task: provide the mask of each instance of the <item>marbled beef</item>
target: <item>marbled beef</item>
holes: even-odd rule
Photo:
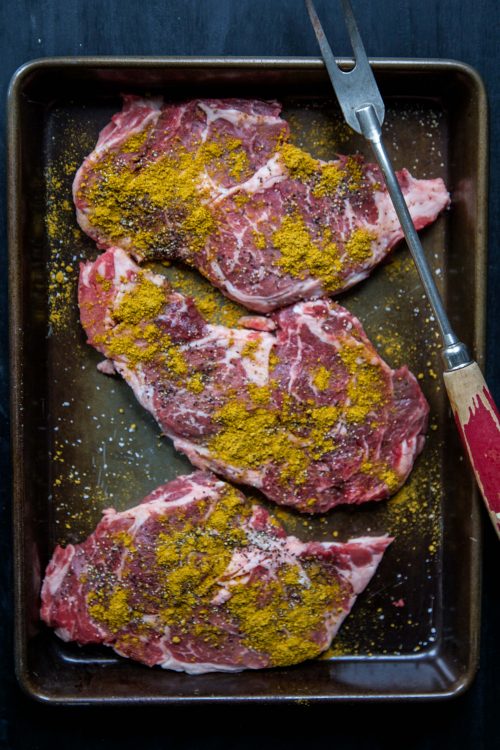
[[[165,104],[160,100],[127,96],[122,110],[101,133],[95,149],[84,161],[74,180],[74,197],[79,225],[103,248],[119,245],[138,258],[157,257],[184,260],[198,269],[228,296],[253,310],[266,312],[298,300],[338,293],[365,278],[404,235],[378,168],[359,157],[343,157],[331,162],[319,161],[289,142],[288,124],[279,117],[279,103],[240,99],[202,100]],[[442,179],[418,180],[402,169],[397,175],[417,230],[431,223],[450,201]]]
[[[163,431],[196,467],[211,470],[231,480],[256,487],[277,503],[290,505],[305,513],[323,512],[340,503],[358,503],[387,497],[402,485],[424,443],[428,407],[415,378],[404,366],[394,372],[378,355],[354,315],[328,299],[297,303],[268,317],[255,316],[241,320],[248,328],[229,328],[208,323],[199,312],[194,300],[173,291],[165,278],[137,265],[125,251],[115,247],[81,268],[79,291],[80,317],[90,343],[108,358],[100,367],[107,373],[117,371],[129,383],[141,404],[153,414]]]
[[[387,537],[363,537],[345,542],[302,542],[294,536],[289,536],[262,506],[249,504],[238,491],[206,472],[177,478],[153,491],[142,503],[121,513],[109,508],[93,533],[81,544],[57,547],[47,568],[43,584],[41,617],[64,641],[111,646],[117,653],[148,665],[196,674],[214,671],[228,672],[294,664],[317,656],[328,647],[356,599],[370,581],[391,539]]]

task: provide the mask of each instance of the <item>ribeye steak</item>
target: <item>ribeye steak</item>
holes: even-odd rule
[[[285,532],[263,507],[247,502],[239,492],[209,473],[198,472],[177,478],[155,490],[138,505],[120,513],[108,508],[94,532],[81,544],[57,547],[47,568],[42,590],[41,618],[65,641],[112,646],[117,653],[149,665],[197,674],[213,671],[236,671],[293,664],[315,657],[327,648],[356,599],[370,581],[391,539],[387,537],[365,537],[343,542],[303,542]]]
[[[199,100],[164,105],[161,100],[127,96],[122,110],[101,133],[95,149],[84,161],[74,180],[74,197],[79,225],[104,248],[118,245],[138,258],[157,257],[183,260],[196,267],[227,295],[250,309],[265,312],[299,300],[340,292],[366,277],[403,235],[378,167],[358,157],[343,157],[331,162],[319,161],[289,142],[288,124],[279,117],[279,103],[237,99]],[[417,229],[431,223],[450,201],[442,179],[416,180],[404,168],[397,175]]]
[[[197,468],[209,469],[229,479],[258,488],[270,499],[308,513],[323,512],[340,503],[357,503],[384,498],[396,491],[407,477],[423,444],[429,408],[414,376],[404,366],[394,372],[378,355],[356,318],[345,309],[328,299],[297,303],[267,317],[257,316],[242,318],[243,328],[230,328],[209,323],[200,314],[193,299],[173,291],[164,277],[136,264],[124,250],[114,248],[81,267],[79,294],[81,319],[90,343],[107,357],[100,369],[110,374],[115,370],[129,383],[141,404],[152,413],[163,431]]]

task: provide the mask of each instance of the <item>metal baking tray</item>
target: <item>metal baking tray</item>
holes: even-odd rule
[[[123,383],[96,372],[97,354],[86,345],[78,321],[75,299],[78,259],[97,257],[95,244],[76,229],[70,191],[74,171],[95,142],[99,130],[120,107],[120,93],[163,93],[167,100],[200,96],[242,96],[279,99],[291,124],[294,141],[324,158],[365,148],[360,138],[345,133],[322,61],[308,58],[70,58],[37,60],[22,67],[13,77],[9,97],[9,215],[16,618],[15,648],[18,679],[26,691],[39,700],[66,704],[109,703],[263,702],[443,698],[461,693],[473,680],[478,658],[480,528],[477,498],[441,385],[438,341],[430,312],[404,244],[366,281],[341,297],[341,302],[361,318],[370,337],[393,367],[407,362],[419,378],[431,406],[430,437],[407,486],[393,499],[359,508],[338,509],[311,521],[280,510],[284,525],[303,538],[332,539],[386,531],[396,536],[368,590],[361,596],[326,657],[291,668],[195,677],[143,666],[115,656],[110,649],[64,644],[38,620],[40,579],[55,544],[82,541],[94,527],[104,507],[128,508],[161,482],[190,469],[187,460],[175,453]],[[482,82],[472,69],[454,61],[373,60],[376,75],[387,104],[387,141],[397,167],[406,166],[418,177],[443,176],[452,194],[452,207],[421,235],[455,329],[483,365],[484,350],[486,186],[486,100]]]

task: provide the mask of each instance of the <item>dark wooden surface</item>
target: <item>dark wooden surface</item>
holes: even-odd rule
[[[366,705],[300,706],[275,708],[159,709],[56,709],[34,703],[19,691],[13,674],[12,655],[11,551],[8,428],[7,291],[5,272],[0,280],[0,421],[1,425],[0,466],[0,748],[31,750],[59,747],[75,750],[129,748],[272,748],[324,747],[374,749],[401,746],[409,748],[500,748],[498,705],[500,696],[500,589],[498,585],[500,546],[488,524],[485,528],[481,668],[470,691],[448,703],[408,705]],[[28,59],[58,55],[216,54],[227,55],[317,55],[317,50],[301,0],[54,0],[4,0],[0,4],[0,84],[3,100],[13,71]],[[459,59],[474,66],[483,77],[489,94],[491,123],[490,218],[487,377],[496,399],[500,401],[500,357],[497,346],[500,336],[500,229],[499,194],[500,86],[498,69],[499,13],[496,0],[352,0],[370,56],[433,57]],[[336,54],[350,54],[335,0],[316,0]],[[0,204],[2,268],[6,267],[5,201]],[[0,135],[0,158],[5,165],[4,107]]]

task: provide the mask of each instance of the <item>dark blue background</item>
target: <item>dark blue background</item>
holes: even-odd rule
[[[1,350],[0,355],[1,485],[0,592],[0,747],[31,750],[60,747],[74,750],[100,748],[253,748],[335,747],[377,750],[399,746],[406,750],[440,748],[500,748],[499,700],[500,696],[500,591],[497,580],[500,569],[500,546],[489,524],[485,524],[484,583],[481,667],[470,692],[448,703],[408,705],[367,705],[295,706],[290,708],[144,709],[56,709],[36,704],[22,694],[13,677],[11,622],[10,506],[8,424],[7,293],[5,270],[0,281]],[[0,86],[3,101],[12,72],[25,61],[39,57],[69,55],[318,55],[301,0],[2,0],[0,7]],[[500,336],[499,157],[500,120],[498,47],[500,43],[498,0],[352,0],[369,55],[389,57],[434,57],[458,59],[474,66],[484,78],[489,97],[491,121],[490,176],[490,218],[487,377],[496,399],[500,401],[500,358],[495,345]],[[336,0],[315,0],[336,55],[350,55]],[[0,203],[2,269],[6,268],[5,202]],[[0,136],[1,179],[4,184],[5,142],[3,109]]]

